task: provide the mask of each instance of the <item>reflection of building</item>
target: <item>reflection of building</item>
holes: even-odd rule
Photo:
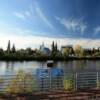
[[[61,49],[61,53],[64,54],[65,54],[65,51],[68,55],[72,55],[73,53],[73,45],[65,45],[67,46],[62,46]]]
[[[50,49],[44,46],[44,42],[40,47],[40,51],[42,54],[49,55],[50,53]]]

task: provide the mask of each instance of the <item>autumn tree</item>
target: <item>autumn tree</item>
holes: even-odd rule
[[[76,44],[75,49],[74,51],[76,56],[79,57],[83,57],[84,56],[84,52],[83,48],[79,45],[77,45]]]

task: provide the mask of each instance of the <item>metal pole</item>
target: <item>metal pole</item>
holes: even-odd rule
[[[98,71],[96,77],[97,75],[96,83],[97,81],[97,88],[99,88],[99,79],[98,75],[99,77],[98,73]]]
[[[50,73],[50,91],[51,89],[51,83],[52,85],[51,78],[51,69],[49,69]]]
[[[77,71],[75,74],[75,89],[77,92]]]

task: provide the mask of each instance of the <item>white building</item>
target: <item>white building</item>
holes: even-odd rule
[[[44,46],[44,43],[42,43],[42,45],[40,47],[40,51],[42,54],[49,55],[50,53],[50,49]]]

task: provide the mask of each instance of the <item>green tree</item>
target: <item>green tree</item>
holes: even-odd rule
[[[53,40],[52,47],[52,52],[54,52],[55,46],[54,42]]]
[[[56,57],[58,49],[57,43],[55,44],[53,40],[51,47],[52,51],[51,49],[51,55],[53,58]]]
[[[0,56],[3,56],[4,55],[4,51],[1,47],[0,49]]]
[[[33,53],[31,48],[30,47],[26,49],[26,52],[29,54],[27,55],[32,55]]]
[[[55,52],[59,51],[58,50],[58,47],[56,42],[54,49],[55,47]]]
[[[51,49],[51,56],[54,57],[55,57],[55,44],[53,40],[51,47],[52,51]]]
[[[11,49],[12,53],[13,53],[17,52],[16,51],[15,45],[13,43],[12,51]]]
[[[7,51],[8,55],[9,54],[11,50],[10,45],[10,39],[8,42]]]

